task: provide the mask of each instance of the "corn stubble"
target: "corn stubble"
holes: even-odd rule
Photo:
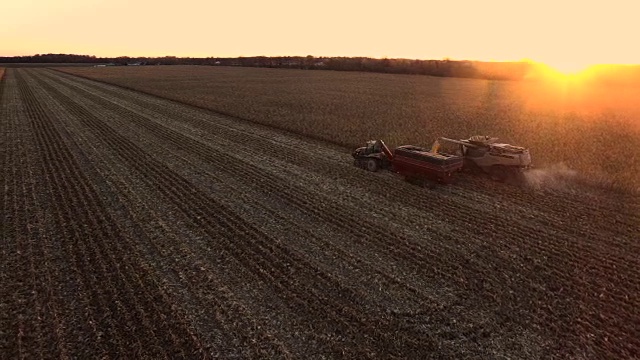
[[[447,358],[577,358],[628,359],[640,352],[637,330],[640,286],[637,230],[640,223],[637,198],[617,196],[585,186],[582,191],[532,191],[461,173],[461,184],[428,191],[401,181],[391,174],[371,174],[345,165],[345,149],[159,98],[46,69],[8,69],[0,89],[1,168],[6,170],[0,178],[0,220],[4,242],[0,257],[0,288],[5,296],[0,303],[0,346],[6,358],[310,358]],[[573,171],[559,166],[546,173],[536,172],[541,183],[549,176],[560,185]]]
[[[499,137],[503,141],[531,148],[536,166],[566,166],[581,175],[604,183],[635,189],[640,186],[637,175],[640,169],[640,159],[629,150],[640,148],[640,125],[637,121],[640,108],[633,99],[640,98],[640,85],[636,88],[567,83],[518,82],[367,73],[244,68],[179,66],[157,66],[128,68],[67,68],[63,71],[123,86],[321,139],[352,147],[359,145],[368,139],[383,139],[392,145],[411,144],[429,145],[439,136],[464,138],[476,134],[488,134]]]

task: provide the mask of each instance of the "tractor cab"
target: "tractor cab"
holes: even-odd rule
[[[354,151],[354,157],[361,156],[367,156],[382,153],[382,145],[380,140],[371,140],[366,142],[366,146],[358,148]]]
[[[376,171],[380,168],[386,168],[390,166],[389,161],[392,157],[392,154],[382,140],[370,140],[366,142],[366,146],[358,148],[353,152],[354,162],[356,166],[365,168],[371,171]]]
[[[379,140],[369,140],[371,141],[367,141],[364,155],[376,154],[382,152],[381,145]]]

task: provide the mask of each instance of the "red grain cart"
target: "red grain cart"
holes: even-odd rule
[[[463,159],[461,156],[433,153],[427,149],[412,145],[406,145],[397,147],[392,153],[382,140],[372,140],[367,142],[367,146],[356,149],[353,154],[354,160],[354,165],[372,171],[376,171],[379,169],[387,169],[402,175],[409,181],[448,183],[452,182],[454,173],[462,169],[463,163]]]

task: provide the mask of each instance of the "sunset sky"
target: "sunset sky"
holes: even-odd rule
[[[2,21],[0,25],[0,56],[31,55],[39,53],[69,53],[102,56],[156,56],[229,57],[267,55],[357,56],[424,59],[515,60],[530,59],[566,69],[599,63],[640,64],[640,50],[638,46],[640,3],[634,0],[582,1],[566,0],[401,1],[351,1],[345,0],[299,1],[216,1],[194,0],[171,1],[127,0],[4,0],[2,6]]]

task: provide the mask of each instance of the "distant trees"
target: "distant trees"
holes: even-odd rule
[[[85,55],[63,54],[35,54],[37,55],[29,56],[5,57],[0,57],[0,63],[98,63],[101,61],[94,56]]]
[[[255,67],[313,69],[344,71],[358,71],[403,74],[417,74],[448,77],[464,77],[498,79],[522,79],[527,73],[527,63],[492,63],[444,60],[425,60],[355,57],[316,57],[309,55],[302,57],[291,56],[275,57],[258,56],[254,57],[220,58],[213,57],[203,58],[177,57],[173,56],[155,57],[131,57],[99,58],[94,56],[67,54],[37,54],[32,56],[0,57],[0,63],[107,63],[118,65],[140,64],[145,65],[198,65]]]
[[[120,57],[110,58],[85,55],[65,54],[37,54],[32,56],[0,57],[0,63],[75,63],[127,65],[193,65],[291,68],[313,70],[357,71],[402,74],[416,74],[446,77],[457,77],[505,80],[518,80],[526,78],[528,74],[535,73],[531,63],[521,62],[492,62],[441,60],[430,60],[354,57],[316,57],[309,55],[303,57],[293,56],[268,57],[266,56],[223,58],[214,57],[198,58],[167,56],[161,57]],[[594,81],[622,83],[640,82],[640,66],[619,66],[614,68],[601,67],[599,71],[591,76]]]

